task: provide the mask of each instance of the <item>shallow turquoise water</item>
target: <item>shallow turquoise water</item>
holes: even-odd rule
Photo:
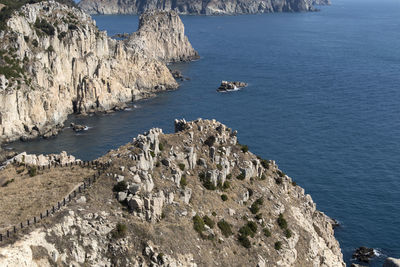
[[[336,236],[341,245],[345,260],[349,264],[352,251],[362,245],[378,249],[384,255],[374,261],[370,266],[380,266],[386,255],[400,258],[400,149],[400,2],[393,0],[373,1],[335,0],[332,6],[322,8],[321,12],[313,13],[254,15],[223,17],[203,17],[187,16],[183,18],[189,38],[202,57],[199,61],[170,66],[183,71],[191,80],[182,83],[180,90],[161,94],[156,98],[138,102],[133,110],[104,116],[70,119],[94,127],[82,134],[75,134],[68,128],[55,139],[11,144],[10,146],[31,152],[44,153],[65,150],[83,159],[94,158],[131,140],[136,135],[153,127],[161,127],[167,132],[173,132],[173,118],[195,119],[199,117],[216,119],[239,131],[239,142],[249,145],[251,150],[265,158],[276,160],[280,167],[310,194],[316,202],[318,208],[342,223],[341,227],[337,229]],[[108,31],[109,35],[137,30],[137,16],[95,16],[98,26]],[[238,80],[248,82],[250,86],[238,92],[222,94],[215,91],[221,80]]]

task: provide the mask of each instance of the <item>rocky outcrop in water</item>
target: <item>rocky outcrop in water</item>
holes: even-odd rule
[[[143,15],[139,32],[136,36],[142,45],[131,45],[122,41],[117,41],[107,37],[106,33],[99,31],[91,17],[82,11],[51,1],[26,5],[14,13],[7,23],[9,29],[0,33],[0,63],[4,65],[0,70],[0,141],[10,141],[18,138],[27,139],[39,136],[49,137],[56,134],[69,114],[110,110],[122,103],[154,95],[154,93],[171,89],[176,89],[178,85],[163,61],[158,60],[175,61],[192,59],[195,52],[184,35],[181,20],[173,13],[154,13]],[[164,23],[162,38],[151,30],[160,30],[154,26],[158,23]],[[159,54],[152,54],[153,49],[157,49]],[[129,42],[135,43],[133,35]]]
[[[239,89],[240,88],[247,87],[248,84],[243,82],[237,81],[232,82],[226,81],[222,81],[221,84],[217,90],[217,91],[221,92],[234,91]]]
[[[219,0],[215,1],[208,0],[204,1],[195,0],[181,1],[166,1],[128,0],[124,1],[112,0],[82,0],[78,5],[85,11],[92,14],[137,14],[142,13],[148,10],[173,10],[180,14],[209,15],[222,15],[247,14],[281,12],[290,12],[315,11],[314,5],[325,5],[330,4],[330,0],[258,0],[252,1],[248,0],[228,1]]]
[[[199,57],[198,53],[194,50],[184,33],[184,26],[176,12],[156,11],[145,13],[140,16],[138,31],[132,34],[127,41],[127,46],[131,47],[137,51],[151,58],[166,62],[187,61],[198,59]]]
[[[383,266],[384,267],[400,267],[400,259],[397,259],[389,257],[387,258],[386,258],[384,263]]]
[[[339,245],[335,238],[330,219],[317,209],[311,197],[280,170],[274,161],[260,158],[248,151],[247,147],[238,143],[237,132],[214,120],[198,120],[191,122],[175,120],[175,134],[164,134],[161,129],[155,128],[135,138],[127,144],[109,152],[98,160],[108,166],[84,196],[70,202],[55,214],[51,214],[33,228],[24,228],[27,232],[16,239],[4,239],[5,244],[0,242],[0,266],[83,266],[309,266],[319,266],[324,267],[345,266]],[[39,175],[30,179],[40,179]],[[51,175],[51,168],[46,174]]]

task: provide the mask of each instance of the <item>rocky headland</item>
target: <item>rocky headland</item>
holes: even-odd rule
[[[79,9],[53,1],[45,1],[34,4],[27,4],[14,11],[6,22],[5,29],[0,32],[0,141],[11,141],[19,138],[28,139],[40,136],[48,137],[57,134],[69,114],[74,113],[85,114],[91,112],[111,110],[123,103],[151,96],[160,91],[176,89],[178,85],[165,63],[172,61],[190,60],[198,57],[185,35],[183,25],[175,12],[153,12],[141,15],[139,31],[130,37],[129,41],[119,41],[109,38],[105,32],[99,31],[91,17]]]
[[[1,229],[11,229],[10,237],[4,238],[0,244],[0,266],[213,266],[345,266],[339,245],[334,236],[332,221],[323,213],[317,210],[311,197],[279,168],[274,161],[263,159],[249,152],[247,146],[238,143],[237,132],[214,120],[198,120],[191,122],[175,120],[175,134],[164,134],[161,129],[155,128],[133,139],[130,143],[111,151],[90,165],[83,164],[93,175],[93,169],[101,167],[101,174],[83,194],[69,199],[39,220],[26,227],[27,216],[24,211],[0,218]],[[18,188],[21,196],[16,193],[16,198],[23,197],[24,184],[45,180],[48,192],[54,190],[48,181],[52,176],[59,189],[61,181],[70,183],[63,193],[73,188],[71,181],[78,183],[82,168],[74,162],[55,168],[40,168],[33,178],[27,175],[25,168],[33,168],[28,164],[22,165],[20,161],[0,171],[0,178],[9,173],[13,173],[15,179],[0,190]],[[69,172],[69,179],[62,180],[51,173],[61,169]],[[36,199],[47,196],[39,193],[29,196],[29,201],[35,203]],[[24,218],[24,228],[19,227],[20,218]],[[14,223],[18,226],[16,233],[11,230]],[[46,193],[51,198],[55,195]]]
[[[205,1],[194,0],[184,1],[166,1],[128,0],[124,1],[114,0],[80,0],[79,7],[91,14],[139,14],[151,10],[173,10],[180,14],[203,15],[223,15],[246,14],[281,12],[291,12],[316,11],[315,5],[329,5],[331,0],[258,0],[252,1],[248,0],[228,1],[217,0],[213,1],[209,0]]]

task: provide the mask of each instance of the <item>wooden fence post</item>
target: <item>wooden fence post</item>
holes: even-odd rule
[[[27,221],[27,224],[29,227],[30,223],[29,218]]]
[[[36,224],[37,220],[36,222],[36,217],[34,217],[34,224]]]
[[[20,224],[22,230],[23,226],[23,223],[22,222]]]

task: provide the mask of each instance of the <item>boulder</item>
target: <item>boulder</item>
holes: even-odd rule
[[[88,128],[88,127],[84,125],[74,124],[76,123],[71,123],[70,125],[75,132],[79,132],[84,130]]]
[[[222,81],[220,86],[217,90],[218,92],[235,91],[239,89],[240,88],[246,87],[249,84],[242,82],[236,81],[232,82],[226,81]]]
[[[373,249],[371,248],[363,247],[363,246],[356,249],[352,256],[352,258],[356,259],[361,262],[369,263],[371,258],[372,258],[376,256]]]

